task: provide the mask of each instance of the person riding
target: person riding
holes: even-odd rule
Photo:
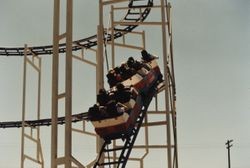
[[[127,64],[128,63],[123,63],[120,68],[122,80],[125,80],[133,76],[135,73],[133,70],[133,69],[130,68]]]
[[[142,68],[142,63],[136,60],[135,61],[133,57],[129,57],[127,61],[127,63],[128,67],[132,69],[133,70],[137,71]]]
[[[120,83],[116,85],[117,89],[115,96],[117,101],[123,104],[124,103],[128,102],[130,100],[131,96],[130,88],[126,88],[122,83]]]
[[[108,115],[108,117],[114,117],[118,115],[117,111],[116,104],[115,100],[112,100],[108,102],[106,106],[106,111]]]
[[[100,106],[105,106],[108,102],[110,99],[108,92],[103,88],[99,90],[99,94],[97,96],[97,102],[98,102]]]
[[[117,83],[122,81],[121,75],[120,72],[119,67],[116,67],[116,68],[109,70],[108,74],[105,76],[108,78],[108,82],[110,86],[111,87],[115,86]]]
[[[158,57],[151,55],[153,54],[149,54],[146,50],[143,50],[141,51],[142,59],[143,60],[146,62],[149,62],[157,58]]]
[[[99,110],[99,106],[96,104],[93,105],[93,106],[89,108],[88,112],[88,116],[91,121],[100,119]]]

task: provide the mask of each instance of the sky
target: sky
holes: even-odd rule
[[[177,90],[177,119],[179,168],[227,168],[227,152],[225,144],[228,139],[234,139],[231,151],[232,168],[249,168],[250,150],[250,112],[250,80],[249,76],[250,70],[249,50],[250,46],[250,0],[172,0],[173,14],[173,33],[175,72]],[[53,3],[49,0],[1,0],[0,13],[1,24],[0,33],[0,46],[12,46],[37,45],[52,44],[52,19]],[[0,121],[11,121],[21,120],[22,94],[22,75],[23,57],[0,57],[0,117]],[[76,96],[73,100],[73,112],[86,111],[95,101],[95,89],[92,82],[95,74],[93,67],[76,62],[74,65],[75,69],[73,79],[75,79],[73,92]],[[90,0],[74,0],[74,40],[95,34],[98,21],[98,2]],[[20,167],[20,155],[21,129],[2,129],[0,133],[0,167],[9,168]],[[51,57],[46,55],[43,59],[42,87],[42,118],[50,117],[51,93]],[[86,161],[95,158],[93,138],[81,139],[85,143],[73,151],[78,155],[84,155]],[[156,33],[158,28],[146,29],[154,33],[147,35],[147,49],[153,53],[161,53],[159,45],[160,34]],[[45,159],[48,165],[50,157],[50,128],[41,128]],[[37,84],[33,77],[35,74],[31,71],[28,86],[30,93],[28,111],[31,117],[35,104],[32,92],[33,86]],[[153,150],[151,158],[146,163],[145,167],[161,168],[164,160],[157,160],[159,153]],[[32,151],[33,146],[27,146],[27,152]],[[75,139],[83,137],[75,135],[74,143],[78,143]],[[119,54],[125,54],[122,50]],[[117,62],[124,58],[120,57]]]

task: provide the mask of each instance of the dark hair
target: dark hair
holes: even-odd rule
[[[141,54],[144,59],[145,56],[146,58],[148,54],[146,50],[142,50],[141,53]]]
[[[106,93],[106,90],[103,88],[102,87],[99,91],[99,93]]]
[[[128,67],[132,67],[135,61],[133,57],[129,57],[127,63]]]
[[[124,85],[122,83],[118,83],[116,87],[118,91],[119,90],[123,90],[124,89]]]

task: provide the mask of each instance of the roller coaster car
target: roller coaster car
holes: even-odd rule
[[[162,82],[162,75],[161,73],[158,65],[156,59],[154,59],[148,62],[142,62],[142,67],[132,76],[126,80],[125,80],[121,83],[126,86],[132,86],[137,90],[138,90],[140,94],[142,94],[146,95],[148,91],[155,83],[155,82],[159,83]]]
[[[89,118],[95,128],[96,133],[101,137],[107,140],[121,138],[123,134],[127,134],[127,131],[134,126],[135,121],[142,106],[141,97],[135,89],[131,87],[124,87],[120,84],[108,92],[104,93],[105,92],[100,92],[97,97],[98,103],[93,106],[94,107],[89,108]],[[103,98],[107,98],[105,101],[106,103],[104,106]],[[107,97],[108,94],[108,98]]]
[[[144,49],[141,53],[142,57],[142,61],[138,61],[133,59],[133,57],[130,57],[126,63],[124,63],[119,67],[117,67],[109,71],[110,72],[106,75],[108,79],[108,81],[110,88],[111,88],[118,84],[118,83],[122,83],[125,86],[132,86],[141,93],[146,93],[148,90],[156,80],[159,84],[163,81],[162,77],[163,77],[161,73],[158,65],[156,59],[157,57],[148,53]]]
[[[95,130],[98,135],[106,140],[110,140],[114,139],[123,138],[130,135],[131,131],[134,127],[137,119],[139,116],[144,105],[142,98],[142,96],[147,96],[149,91],[152,87],[156,87],[158,83],[162,81],[162,75],[159,68],[155,58],[151,58],[150,60],[145,60],[140,62],[136,62],[130,57],[126,65],[121,65],[129,68],[130,68],[133,73],[130,73],[130,76],[126,78],[122,78],[127,75],[121,74],[125,72],[120,72],[121,77],[120,82],[114,81],[110,87],[111,87],[109,91],[100,91],[97,97],[98,104],[95,105],[89,109],[89,118],[95,128]]]

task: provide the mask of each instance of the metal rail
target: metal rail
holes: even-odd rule
[[[29,120],[25,121],[25,126],[31,127],[46,126],[50,126],[51,124],[51,119],[42,119],[40,120]],[[0,122],[0,128],[21,128],[22,126],[22,121],[9,121],[5,122]],[[88,120],[87,112],[82,113],[73,115],[72,116],[72,122],[77,122],[85,120]],[[58,120],[58,124],[61,125],[65,123],[65,117],[59,117]]]
[[[142,97],[143,108],[141,110],[140,108],[140,113],[138,118],[137,119],[135,127],[132,129],[131,134],[129,137],[127,136],[124,137],[124,143],[122,146],[124,147],[117,147],[111,148],[109,149],[108,147],[110,143],[110,141],[105,141],[102,147],[100,153],[99,151],[99,156],[93,168],[102,167],[102,166],[106,166],[108,165],[109,167],[114,166],[117,168],[125,168],[131,152],[132,150],[138,134],[140,130],[144,118],[147,112],[148,106],[149,106],[151,101],[155,94],[157,94],[157,89],[156,91],[155,87],[151,87],[153,88],[149,91],[149,94]],[[110,158],[108,158],[102,162],[102,160],[100,159],[104,154],[109,156],[109,152],[115,152],[120,152],[120,156],[116,158],[115,157],[113,161],[110,161]]]
[[[140,0],[131,0],[127,7],[129,7],[127,12],[124,18],[125,21],[128,21],[136,23],[137,22],[142,22],[146,19],[150,12],[151,8],[153,5],[153,0],[145,0],[144,3]],[[75,41],[73,43],[72,50],[74,51],[79,50],[83,48],[90,48],[97,45],[97,35],[94,35],[89,37]],[[10,48],[8,48],[0,47],[0,56],[23,56],[24,54],[24,47]],[[37,55],[48,55],[53,54],[53,46],[51,45],[45,45],[47,46],[43,46],[29,47],[30,53],[27,54],[31,55],[33,52]],[[131,25],[115,27],[115,32],[114,37],[115,39],[121,37],[128,32],[130,32],[135,29],[138,25],[134,24]],[[25,126],[35,127],[40,126],[50,126],[51,124],[51,119],[43,119],[39,120],[31,120],[25,121],[26,125]],[[0,128],[18,128],[22,127],[22,121],[9,121],[5,122],[0,122]],[[75,114],[77,115],[72,115],[72,122],[78,122],[83,120],[87,120],[87,113],[85,112],[86,113]],[[61,43],[59,48],[59,52],[62,53],[66,52],[66,43]],[[65,117],[62,117],[58,118],[58,124],[64,124],[65,122]],[[105,38],[104,40],[109,41],[113,40],[112,39],[112,35],[108,34]],[[134,11],[134,9],[142,9],[143,11],[139,13]]]
[[[150,12],[151,8],[149,8],[153,6],[153,0],[144,0],[145,4],[137,5],[136,4],[137,0],[131,0],[128,6],[128,10],[124,18],[124,20],[125,20],[136,23],[137,22],[142,22],[146,19]],[[97,45],[97,35],[94,35],[89,37],[74,41],[73,42],[72,47],[72,51],[76,51],[85,48],[87,49]],[[23,56],[24,54],[24,47],[0,47],[0,56]],[[29,47],[30,50],[37,55],[49,55],[53,54],[53,45],[47,45],[43,46],[37,46]],[[139,25],[133,24],[132,25],[128,25],[123,28],[124,29],[118,28],[114,28],[115,31],[114,38],[115,39],[123,36],[126,32],[130,32],[138,26]],[[59,53],[65,53],[66,51],[66,43],[61,43],[59,46]],[[107,41],[111,41],[112,39],[112,35],[108,33],[104,40]],[[140,7],[143,11],[140,13],[136,13],[132,11],[135,9]],[[31,55],[31,53],[28,54]]]
[[[50,126],[51,124],[51,119],[49,118],[47,119],[33,120],[29,120],[25,121],[26,125],[25,126],[33,127],[44,126]],[[22,121],[9,121],[5,122],[0,122],[0,128],[18,128],[22,127]],[[89,120],[88,116],[88,112],[83,112],[78,114],[72,115],[72,122],[77,122],[85,120]],[[164,86],[163,82],[157,86],[157,94],[161,92],[165,89],[165,84]],[[58,120],[58,124],[61,125],[65,123],[65,117],[59,117]]]

